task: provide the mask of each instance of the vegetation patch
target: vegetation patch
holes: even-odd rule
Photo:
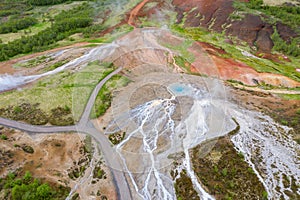
[[[288,126],[293,128],[293,129],[290,133],[292,134],[295,141],[299,144],[300,144],[300,112],[298,108],[299,108],[299,103],[300,102],[296,103],[291,107],[287,108],[276,107],[278,108],[273,108],[273,110],[264,110],[263,112],[268,115],[272,117],[275,121],[283,125]],[[300,95],[284,94],[276,94],[279,96],[289,101],[292,100],[298,100],[299,102]]]
[[[60,4],[65,2],[69,2],[69,3],[75,0],[26,0],[26,3],[33,5],[42,6],[49,5]]]
[[[236,128],[229,132],[228,135],[230,136],[234,135],[238,133],[240,129],[240,125],[239,124],[235,118],[232,118],[232,119],[236,125]]]
[[[7,16],[14,15],[19,15],[28,10],[31,10],[32,8],[33,7],[29,5],[24,2],[20,1],[6,0],[0,2],[0,17],[9,17]],[[2,18],[0,19],[3,20]]]
[[[47,183],[44,183],[38,179],[32,177],[32,175],[28,171],[20,178],[18,174],[10,173],[4,179],[0,179],[0,192],[4,194],[4,199],[10,199],[14,200],[29,199],[43,200],[47,199],[48,200],[52,200],[65,199],[68,195],[70,189],[62,186],[61,185],[57,186],[51,186]]]
[[[185,170],[182,170],[180,174],[180,178],[176,179],[175,184],[175,190],[177,198],[177,200],[197,199],[200,199],[198,195],[198,194],[193,187],[192,181],[191,180],[189,176],[187,175]]]
[[[125,138],[126,132],[120,132],[118,133],[110,134],[108,137],[111,143],[115,145],[120,143]]]
[[[112,97],[112,92],[107,88],[106,83],[101,89],[97,96],[95,104],[95,117],[92,118],[96,118],[103,115],[106,111],[111,105]]]
[[[278,96],[286,100],[300,100],[300,95],[298,94],[275,94]]]
[[[3,140],[7,140],[9,138],[7,136],[1,133],[0,134],[0,138]]]
[[[92,16],[93,12],[92,11],[93,7],[88,4],[83,4],[79,6],[72,9],[67,12],[62,12],[58,15],[54,17],[51,27],[45,29],[34,35],[20,38],[9,43],[5,44],[0,44],[0,61],[6,60],[17,55],[27,53],[41,51],[49,48],[51,44],[61,40],[77,32],[81,32],[81,29],[90,26],[92,23]]]
[[[22,148],[24,152],[32,154],[34,153],[34,150],[31,146],[24,144],[20,147]]]
[[[87,136],[84,141],[84,143],[80,148],[80,152],[82,156],[82,158],[77,162],[74,161],[73,166],[68,169],[67,170],[69,178],[70,178],[73,180],[75,180],[80,177],[84,175],[85,171],[87,168],[90,162],[91,162],[93,150],[91,137],[89,136]]]
[[[180,56],[174,56],[175,62],[176,64],[186,71],[186,72],[191,73],[191,65],[184,57]]]
[[[259,180],[254,172],[244,160],[244,156],[240,153],[236,152],[232,143],[228,137],[223,137],[215,141],[210,141],[201,145],[191,150],[193,166],[195,172],[203,185],[207,188],[209,193],[213,195],[218,199],[267,199],[267,194],[262,184]],[[214,145],[212,149],[209,148],[211,145]],[[208,148],[210,152],[205,152]]]
[[[281,52],[291,56],[298,57],[300,54],[300,50],[299,45],[300,39],[299,34],[296,38],[291,38],[291,42],[285,42],[279,35],[276,29],[275,24],[279,21],[298,31],[299,31],[300,21],[300,6],[292,6],[284,4],[279,6],[275,6],[264,4],[263,0],[249,0],[249,2],[245,2],[237,1],[234,2],[234,6],[238,11],[242,12],[258,14],[261,16],[264,16],[264,20],[272,25],[275,31],[272,36],[272,40],[274,44],[273,50]]]
[[[128,33],[133,30],[133,27],[128,25],[129,24],[125,24],[115,28],[111,33],[108,33],[103,36],[99,38],[88,39],[87,41],[91,43],[110,43],[117,39],[118,38]],[[93,26],[86,28],[83,33],[84,35],[84,37],[88,38],[92,36],[98,32],[102,30],[104,30],[108,27],[104,27],[104,25],[93,25]]]
[[[83,111],[87,101],[94,87],[106,76],[113,71],[114,66],[109,63],[101,63],[98,61],[90,63],[85,67],[77,71],[66,70],[66,71],[50,76],[41,79],[36,83],[28,87],[21,90],[15,90],[2,93],[0,96],[1,105],[0,106],[0,116],[33,124],[46,124],[51,117],[51,123],[59,124],[59,120],[52,117],[60,115],[65,124],[73,124],[69,117],[73,117],[74,121],[78,121]],[[69,115],[62,109],[70,110]]]
[[[71,109],[67,106],[64,107],[66,108],[59,107],[52,109],[50,115],[47,114],[39,108],[39,104],[22,103],[22,104],[14,106],[9,106],[5,108],[1,108],[0,111],[0,116],[14,120],[18,121],[22,121],[35,125],[44,125],[49,122],[53,125],[70,125],[74,124],[74,120],[71,114]]]
[[[273,50],[280,52],[282,52],[286,53],[286,54],[294,57],[298,57],[300,54],[300,50],[299,45],[300,41],[300,37],[296,38],[292,38],[290,42],[288,43],[281,38],[276,28],[274,28],[275,30],[271,38],[274,43]]]
[[[33,25],[38,23],[38,22],[35,18],[31,17],[24,17],[26,18],[18,19],[13,19],[3,23],[0,26],[0,34],[14,32],[18,32],[16,31],[21,30],[29,27]]]
[[[76,193],[72,196],[71,200],[79,200],[80,199],[79,194],[80,193]]]
[[[101,116],[105,114],[106,110],[111,106],[112,96],[113,98],[112,91],[118,87],[123,87],[127,85],[130,81],[129,79],[123,76],[119,75],[115,75],[109,80],[105,83],[99,92],[96,98],[95,105],[94,103],[94,108],[91,113],[91,118],[96,118]]]
[[[107,177],[106,172],[102,169],[103,161],[99,160],[101,161],[98,161],[94,169],[93,174],[93,183],[95,183],[101,179],[106,179]]]
[[[273,6],[265,4],[263,0],[249,0],[248,2],[236,1],[234,3],[234,7],[239,10],[248,12],[252,13],[255,11],[259,11],[267,16],[273,16],[284,23],[292,27],[297,28],[299,27],[300,23],[300,7],[298,6],[291,6],[283,4],[284,5],[278,6]]]
[[[71,111],[70,107],[66,106],[64,108],[60,107],[55,108],[51,110],[51,114],[49,118],[49,122],[53,125],[61,125],[59,126],[66,125],[72,125],[74,124],[74,120],[72,114],[71,116]]]
[[[93,147],[92,143],[92,139],[91,136],[87,135],[84,141],[84,147],[83,145],[84,151],[84,152],[88,157],[91,161],[92,158],[92,154],[94,150]]]
[[[47,60],[51,60],[52,59],[48,56],[39,56],[39,57],[25,61],[18,62],[17,64],[13,65],[13,67],[17,68],[21,67],[26,68],[31,68],[36,66],[47,61]]]
[[[191,39],[191,38],[187,37],[190,38],[183,41],[180,45],[163,44],[161,45],[163,45],[170,49],[179,53],[181,57],[190,63],[192,63],[195,59],[194,55],[187,50],[190,46],[191,47],[194,41],[189,39]]]
[[[3,3],[0,3],[0,21],[5,27],[9,24],[10,30],[17,33],[11,33],[1,34],[0,47],[0,61],[8,60],[13,57],[34,52],[39,52],[59,46],[68,45],[80,41],[85,41],[84,38],[99,37],[99,33],[111,27],[115,27],[111,32],[115,32],[107,38],[101,38],[107,42],[111,41],[123,34],[134,29],[128,25],[120,25],[121,20],[123,19],[128,9],[136,5],[137,0],[128,2],[124,1],[119,2],[119,9],[115,9],[115,2],[108,0],[97,1],[91,0],[86,1],[74,0],[27,0],[21,1],[7,0]],[[26,20],[26,26],[13,25],[20,21],[22,22]],[[83,33],[78,38],[69,37],[77,33]],[[35,19],[34,23],[28,23],[29,19]],[[8,32],[6,27],[3,32]]]
[[[50,71],[54,70],[59,67],[60,67],[68,62],[69,61],[59,61],[55,63],[54,64],[47,67],[42,70],[46,71]]]
[[[24,121],[30,124],[39,125],[43,125],[47,123],[48,122],[46,114],[39,108],[38,109],[39,104],[22,103],[22,104],[15,106],[9,106],[5,108],[1,108],[0,111],[0,116],[14,120],[20,121]]]

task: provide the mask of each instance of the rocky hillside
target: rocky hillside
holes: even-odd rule
[[[181,24],[185,27],[202,27],[208,30],[226,34],[228,36],[235,36],[240,39],[247,42],[253,49],[259,51],[257,52],[269,53],[273,50],[280,50],[284,53],[296,56],[300,55],[299,44],[299,16],[300,10],[297,3],[286,3],[280,6],[269,6],[264,4],[262,0],[218,0],[214,1],[206,0],[200,0],[196,1],[190,0],[173,0],[171,3],[177,15],[177,24]],[[137,16],[142,17],[146,16],[150,19],[152,15],[171,7],[166,1],[154,0],[149,2],[156,6],[152,6],[150,10],[144,7]],[[275,37],[279,34],[279,38]]]

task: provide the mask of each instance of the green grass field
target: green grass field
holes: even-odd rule
[[[122,76],[118,75],[115,75],[102,87],[97,96],[95,103],[94,108],[91,113],[91,118],[96,118],[105,114],[106,110],[111,106],[111,102],[113,97],[112,91],[117,88],[126,86],[130,81],[127,77]]]
[[[47,77],[41,79],[31,85],[19,90],[10,91],[0,94],[0,98],[1,104],[0,108],[4,108],[8,106],[16,106],[21,104],[25,102],[33,104],[37,103],[41,104],[39,106],[42,110],[50,115],[51,109],[58,107],[58,106],[63,107],[67,106],[72,109],[72,112],[75,120],[78,120],[92,91],[96,84],[112,71],[113,71],[113,66],[97,62],[93,62],[84,68],[76,72],[69,70]]]
[[[49,27],[50,27],[51,23],[49,22],[41,22],[37,24],[28,28],[23,30],[19,30],[18,32],[14,33],[0,34],[0,37],[3,43],[7,43],[14,40],[19,39],[23,36],[28,36],[36,34],[41,31]]]
[[[286,100],[300,100],[300,95],[298,94],[275,94],[282,98]]]
[[[29,11],[25,12],[26,15],[28,15],[32,16],[37,19],[38,19],[39,23],[28,28],[23,30],[20,30],[15,33],[0,34],[0,37],[3,43],[7,43],[14,40],[19,39],[23,36],[27,36],[34,35],[43,30],[51,26],[51,21],[50,23],[49,19],[52,18],[64,10],[65,11],[69,10],[87,1],[75,1],[77,2],[58,4],[60,5],[44,6],[39,6]]]

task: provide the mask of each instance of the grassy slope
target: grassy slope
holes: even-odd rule
[[[237,60],[239,60],[247,64],[252,67],[259,72],[268,72],[277,74],[281,74],[297,81],[300,81],[300,77],[298,72],[296,72],[296,68],[299,68],[300,58],[295,58],[291,57],[292,62],[282,62],[281,64],[265,59],[257,59],[244,56],[241,51],[242,50],[249,52],[252,50],[244,43],[240,41],[234,37],[230,38],[236,43],[232,45],[225,42],[226,36],[222,34],[214,32],[209,32],[201,28],[183,28],[179,25],[172,25],[172,31],[177,34],[183,37],[197,41],[208,42],[212,44],[217,47],[222,48],[230,55],[226,57],[231,57]],[[239,42],[243,45],[238,45]]]
[[[20,90],[9,91],[4,93],[0,95],[1,109],[10,105],[16,106],[24,102],[29,102],[32,104],[36,103],[40,103],[40,108],[47,113],[50,113],[51,109],[55,108],[59,106],[63,107],[67,106],[72,108],[73,114],[76,121],[80,116],[88,99],[91,92],[97,83],[105,76],[113,70],[113,68],[100,64],[96,62],[93,62],[81,70],[75,73],[68,70],[49,77],[40,79],[38,82],[27,88]]]
[[[38,19],[39,23],[35,25],[23,30],[19,30],[18,32],[14,33],[0,34],[0,37],[3,43],[7,43],[14,40],[21,38],[23,36],[27,36],[36,34],[41,31],[51,26],[51,21],[50,23],[49,19],[52,18],[64,10],[66,11],[71,9],[87,1],[78,1],[76,2],[69,3],[59,4],[61,5],[43,6],[35,7],[35,8],[29,11],[25,12],[26,15],[34,16],[37,20]]]
[[[96,99],[94,107],[91,113],[91,118],[95,118],[103,115],[106,111],[111,105],[112,98],[113,96],[112,91],[117,88],[126,86],[130,81],[127,77],[122,76],[118,75],[115,75],[102,87],[97,96]]]
[[[128,10],[132,9],[139,1],[138,0],[122,1],[117,2],[109,0],[105,0],[101,1],[90,1],[89,4],[93,6],[94,18],[93,25],[84,29],[82,29],[82,33],[77,33],[66,38],[53,44],[49,45],[46,49],[53,49],[53,48],[65,46],[80,42],[103,43],[111,42],[122,35],[127,33],[133,29],[132,27],[126,24],[115,28],[111,33],[107,33],[103,36],[100,37],[98,36],[100,32],[108,28],[120,23],[122,19],[124,19],[126,14]],[[49,6],[39,6],[35,7],[26,13],[39,19],[39,23],[27,29],[18,31],[17,33],[4,34],[0,34],[3,43],[7,43],[9,41],[13,41],[22,37],[23,36],[27,36],[34,35],[39,32],[42,31],[51,25],[51,20],[63,10],[69,10],[87,1],[77,1],[73,2],[69,2],[61,4]],[[20,54],[13,57],[16,58],[24,55],[25,54]]]

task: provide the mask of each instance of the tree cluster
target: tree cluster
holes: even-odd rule
[[[8,20],[8,21],[1,24],[0,25],[0,34],[14,32],[18,32],[16,31],[21,30],[29,27],[37,23],[39,21],[32,17],[24,17],[26,18],[16,19]]]
[[[263,0],[249,0],[248,2],[242,3],[236,1],[234,5],[239,10],[245,11],[249,9],[257,10],[263,13],[267,16],[273,16],[276,20],[274,25],[279,21],[287,25],[293,29],[299,31],[300,23],[300,6],[293,6],[290,4],[284,4],[280,6],[271,6],[264,4]],[[290,42],[287,42],[282,39],[275,29],[275,33],[271,36],[274,43],[273,49],[291,56],[298,57],[300,54],[300,50],[299,46],[300,42],[300,37],[292,38]]]
[[[0,44],[0,62],[8,59],[19,54],[23,54],[32,52],[41,51],[46,49],[52,44],[65,38],[74,33],[82,31],[82,29],[91,25],[93,20],[90,16],[91,11],[90,5],[84,4],[66,12],[63,12],[56,16],[54,22],[52,26],[34,35],[21,38],[13,41],[6,44]]]
[[[286,4],[279,6],[273,6],[265,5],[263,2],[263,0],[250,0],[247,4],[246,2],[246,6],[251,9],[258,10],[268,15],[271,15],[279,19],[284,23],[290,26],[295,28],[299,27],[300,23],[300,7],[298,6],[284,5]]]
[[[0,1],[0,17],[6,17],[12,15],[19,14],[25,11],[32,9],[32,6],[31,6],[27,4],[23,1],[3,0],[5,1]]]
[[[0,182],[0,190],[2,190],[3,189],[7,191],[5,193],[9,199],[16,200],[35,200],[56,199],[61,197],[65,197],[65,191],[60,191],[58,192],[51,188],[49,185],[45,183],[41,183],[38,179],[34,179],[30,173],[26,172],[24,176],[21,178],[17,178],[15,174],[11,173],[8,174],[7,178],[1,181]]]
[[[300,56],[300,50],[299,46],[300,40],[299,38],[293,38],[289,44],[281,38],[277,31],[276,30],[272,36],[272,39],[274,43],[274,45],[273,49],[277,51],[286,53],[288,55],[296,57]]]

